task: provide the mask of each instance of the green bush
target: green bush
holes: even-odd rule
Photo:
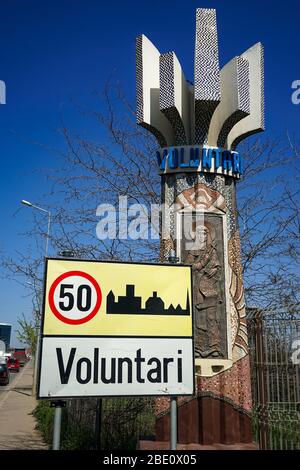
[[[75,429],[68,425],[67,411],[64,407],[62,410],[61,435],[61,443],[60,448],[63,450],[82,450],[95,449],[95,436],[91,434],[89,430],[79,426]],[[36,427],[42,434],[46,443],[51,447],[53,436],[54,408],[50,408],[50,400],[41,400],[33,412],[33,415],[37,422]]]
[[[114,450],[121,449],[132,450],[136,449],[137,442],[143,436],[153,435],[155,426],[154,403],[154,399],[134,398],[110,398],[102,400],[101,427],[101,438],[99,434],[95,436],[95,417],[94,413],[88,414],[88,410],[93,411],[95,405],[92,403],[88,409],[82,408],[83,404],[77,403],[77,409],[62,408],[61,436],[61,450],[90,450],[99,448],[100,440],[101,439],[101,449],[106,450]],[[50,400],[42,400],[38,404],[33,413],[37,422],[37,428],[42,434],[46,443],[52,446],[54,414],[54,408],[50,408]]]
[[[33,416],[34,416],[37,422],[36,429],[38,429],[42,434],[46,443],[50,445],[52,443],[53,431],[54,413],[54,409],[50,408],[50,404],[48,400],[43,400],[38,402],[38,404],[33,412]]]

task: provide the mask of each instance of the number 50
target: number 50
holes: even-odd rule
[[[59,306],[62,311],[68,311],[72,310],[76,301],[76,306],[78,310],[82,312],[86,312],[90,310],[92,302],[92,290],[90,286],[83,284],[77,287],[77,291],[74,292],[74,284],[61,284],[60,289],[59,297],[60,301],[59,302]],[[67,292],[66,290],[71,290],[71,292]]]

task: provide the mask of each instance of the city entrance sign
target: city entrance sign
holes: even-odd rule
[[[53,259],[47,259],[46,266],[44,308],[42,327],[42,341],[39,365],[39,375],[38,398],[61,398],[90,396],[191,395],[194,391],[194,368],[192,326],[192,304],[191,267],[177,265],[163,265]]]

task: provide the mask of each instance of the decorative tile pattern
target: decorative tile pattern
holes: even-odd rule
[[[213,377],[198,377],[198,394],[202,394],[205,392],[210,392],[216,397],[225,397],[229,399],[234,403],[243,409],[250,411],[252,406],[251,391],[251,384],[250,371],[249,356],[246,356],[234,363],[231,369],[221,373]]]
[[[224,122],[218,137],[217,146],[224,149],[227,145],[227,137],[229,133],[236,123],[245,117],[250,114],[250,106],[249,83],[249,62],[238,56],[236,63],[237,84],[238,104],[237,108],[234,113],[229,116]]]
[[[174,79],[175,81],[174,62],[174,52],[160,55],[160,109],[164,114],[172,125],[174,132],[176,145],[187,145],[187,139],[184,127],[184,125],[178,110],[175,104],[175,86]]]
[[[208,131],[211,118],[215,110],[221,99],[220,76],[218,52],[218,43],[217,30],[216,11],[212,9],[196,9],[196,31],[195,54],[195,81],[194,85],[195,101],[195,144],[203,145],[207,143]]]
[[[138,36],[136,39],[136,115],[138,124],[142,123],[143,119],[144,112],[143,111],[144,107],[143,86],[143,63],[142,56],[143,58],[142,43],[142,36]]]
[[[143,35],[139,35],[136,40],[136,98],[137,102],[136,109],[137,123],[143,127],[155,136],[160,147],[166,147],[168,143],[161,129],[158,128],[157,123],[152,125],[146,121],[145,116],[145,106],[146,98],[144,91],[144,78],[143,61],[143,57],[145,53],[143,49]],[[154,92],[155,95],[155,89]]]
[[[250,81],[249,74],[249,62],[241,57],[237,57],[237,83],[239,103],[239,109],[245,113],[250,114],[250,105],[249,86],[250,86],[249,79]]]
[[[195,53],[195,101],[213,101],[218,103],[221,97],[218,49],[217,22],[216,17],[216,10],[212,9],[204,9],[198,8],[196,11],[196,30]]]
[[[229,144],[232,150],[235,150],[238,144],[243,140],[252,135],[265,129],[265,108],[264,85],[264,49],[262,44],[258,43],[249,50],[244,53],[243,56],[245,58],[249,52],[253,54],[253,49],[256,48],[255,54],[258,58],[259,66],[252,66],[252,77],[250,71],[250,80],[254,80],[258,81],[258,88],[252,98],[252,102],[250,102],[251,111],[250,113],[251,121],[241,128],[237,130],[238,134],[231,144]],[[249,89],[253,84],[249,82]]]
[[[228,255],[231,279],[230,286],[230,292],[233,303],[231,310],[231,324],[234,324],[233,347],[234,358],[239,358],[243,355],[248,355],[248,342],[246,320],[245,316],[246,316],[244,296],[242,273],[240,238],[237,230],[230,239],[228,245]]]

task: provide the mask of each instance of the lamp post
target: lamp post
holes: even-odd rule
[[[33,382],[32,393],[34,394],[36,390],[37,372],[37,365],[38,363],[37,358],[39,357],[40,347],[40,324],[41,316],[42,302],[42,298],[40,298],[39,301],[39,311],[40,317],[38,321],[37,332],[37,341],[35,354],[34,371]],[[50,235],[51,217],[51,212],[38,206],[37,206],[26,200],[22,200],[21,203],[25,205],[33,208],[45,213],[47,213],[48,218],[47,229],[46,239],[45,252],[45,259],[48,255],[49,239]]]
[[[48,255],[48,249],[50,233],[51,219],[51,212],[38,206],[37,206],[26,200],[22,200],[21,203],[25,205],[46,213],[47,213],[48,217],[47,232],[46,237],[45,256],[46,258]]]

